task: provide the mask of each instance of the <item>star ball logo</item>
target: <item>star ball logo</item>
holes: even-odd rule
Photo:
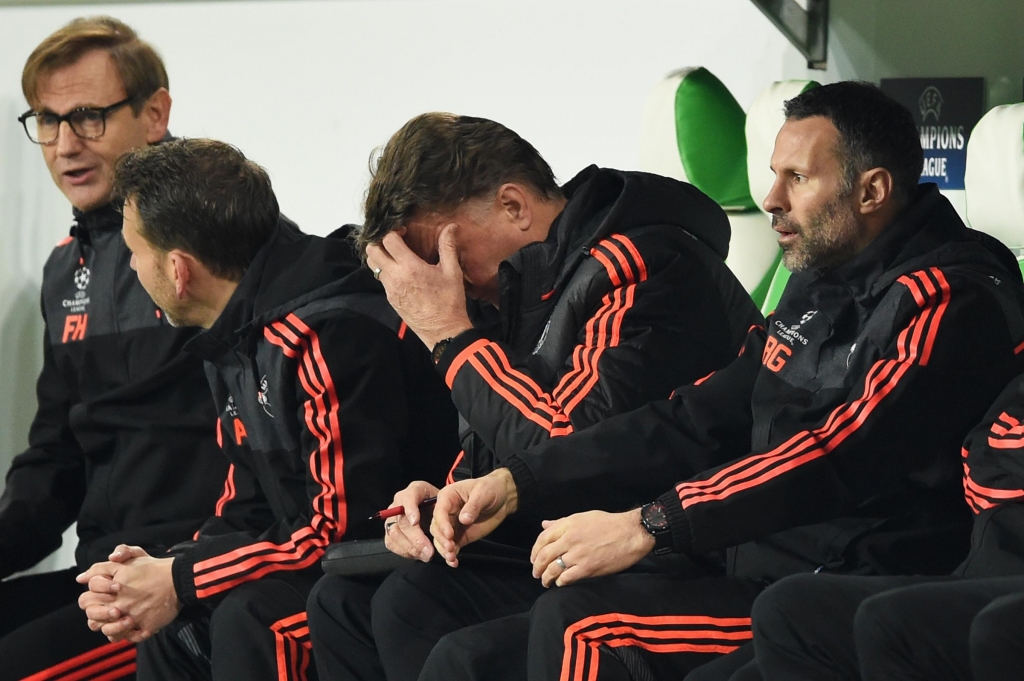
[[[90,281],[90,271],[86,266],[82,266],[74,273],[74,283],[80,291],[84,291],[87,287]]]
[[[88,267],[83,265],[75,271],[73,279],[75,285],[77,289],[74,294],[72,299],[66,299],[62,301],[62,306],[67,312],[74,313],[84,313],[91,300],[86,291],[91,279],[91,273]]]
[[[936,122],[940,119],[943,98],[940,91],[934,86],[928,86],[922,93],[918,101],[918,105],[921,116],[922,124],[927,120],[929,115],[933,115]]]

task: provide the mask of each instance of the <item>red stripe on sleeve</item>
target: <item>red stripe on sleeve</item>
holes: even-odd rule
[[[446,373],[445,381],[449,388],[452,388],[455,378],[462,366],[483,347],[490,342],[485,339],[480,339],[470,345],[457,355]]]
[[[836,407],[821,428],[798,433],[770,452],[745,458],[724,468],[708,479],[680,483],[676,487],[683,508],[708,501],[724,499],[736,493],[758,486],[831,452],[861,427],[887,395],[891,393],[911,366],[924,363],[926,354],[930,355],[939,324],[949,299],[949,288],[943,277],[938,288],[923,280],[928,296],[924,296],[918,283],[908,277],[902,277],[899,281],[907,286],[922,310],[898,336],[898,359],[877,361],[866,376],[863,394],[859,399]],[[920,352],[922,344],[926,346],[925,352]]]
[[[613,286],[617,287],[622,286],[622,280],[610,259],[595,247],[591,249],[591,255],[604,265]]]
[[[264,328],[264,336],[266,340],[281,348],[286,357],[293,358],[297,356],[298,352],[293,348],[283,339],[271,331],[269,326]]]
[[[194,564],[194,572],[198,598],[206,598],[278,570],[299,570],[314,564],[321,556],[325,545],[342,537],[347,527],[347,507],[345,499],[344,459],[338,413],[339,403],[331,374],[322,352],[318,335],[294,314],[289,314],[283,322],[276,322],[264,330],[266,340],[281,348],[286,356],[296,358],[301,353],[296,369],[300,385],[311,398],[305,402],[306,425],[317,441],[317,447],[310,455],[310,472],[321,489],[312,502],[314,514],[311,524],[294,532],[289,541],[279,545],[271,542],[258,542]]]

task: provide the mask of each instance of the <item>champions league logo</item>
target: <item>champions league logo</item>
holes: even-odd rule
[[[90,281],[90,271],[86,266],[82,266],[74,273],[74,283],[80,291],[84,291],[87,287]]]
[[[922,124],[927,121],[929,114],[933,115],[936,122],[939,120],[943,102],[943,98],[939,90],[934,86],[928,86],[922,93],[919,99],[918,104]]]
[[[90,300],[86,292],[86,289],[90,283],[91,273],[88,267],[82,266],[75,271],[73,279],[75,285],[78,290],[74,293],[73,299],[66,299],[62,301],[62,306],[67,312],[79,314],[85,312]]]
[[[966,148],[970,133],[984,111],[985,91],[983,78],[910,78],[882,79],[881,89],[913,113],[924,155],[921,182],[935,182],[940,190],[963,190],[966,165]]]
[[[800,323],[790,326],[791,331],[795,331],[799,329],[814,318],[818,311],[816,310],[807,311],[800,319]]]

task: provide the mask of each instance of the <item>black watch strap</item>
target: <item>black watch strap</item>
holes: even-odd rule
[[[439,365],[445,351],[455,338],[453,336],[439,341],[432,347],[431,356],[434,365]]]

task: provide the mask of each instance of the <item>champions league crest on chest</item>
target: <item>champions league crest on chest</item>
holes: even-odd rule
[[[84,313],[90,302],[87,290],[91,280],[91,271],[87,266],[83,265],[74,271],[73,280],[76,290],[71,298],[62,300],[62,306],[66,312],[73,313]]]
[[[75,271],[74,279],[75,285],[80,291],[84,291],[88,286],[90,279],[90,271],[87,267],[83,266]]]

